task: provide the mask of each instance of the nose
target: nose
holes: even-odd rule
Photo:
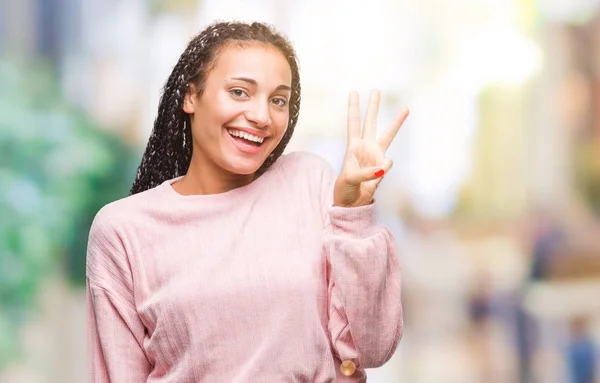
[[[247,110],[245,114],[246,119],[254,124],[258,127],[265,127],[271,124],[270,111],[269,112],[268,102],[258,101],[252,103],[252,107]]]

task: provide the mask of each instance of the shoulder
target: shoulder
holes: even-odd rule
[[[86,276],[92,285],[106,290],[117,291],[128,291],[131,277],[129,253],[131,249],[130,245],[133,228],[143,224],[147,218],[150,207],[159,203],[157,193],[155,189],[150,190],[120,199],[103,206],[95,215],[89,231],[86,259]],[[118,288],[123,283],[127,283],[127,288]]]
[[[282,155],[278,161],[284,170],[290,170],[301,174],[305,172],[321,175],[324,174],[330,174],[334,172],[333,168],[330,163],[320,156],[311,152],[303,151],[296,151]]]
[[[281,156],[278,162],[281,161],[279,168],[283,176],[283,181],[286,187],[293,189],[295,193],[307,192],[311,196],[315,198],[319,198],[323,195],[329,196],[336,179],[336,173],[330,163],[319,155],[313,153],[302,151],[297,151]]]
[[[133,224],[143,218],[144,214],[152,207],[160,203],[159,199],[160,197],[156,187],[149,190],[125,197],[107,204],[98,211],[95,216],[90,229],[90,241],[95,240],[112,240],[110,241],[120,240],[120,236],[122,235],[126,225]]]

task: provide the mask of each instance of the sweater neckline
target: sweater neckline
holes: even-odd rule
[[[159,191],[170,198],[185,202],[209,202],[213,203],[221,201],[228,201],[230,202],[242,195],[246,196],[254,190],[259,189],[261,185],[268,181],[273,175],[280,162],[280,158],[268,168],[262,175],[253,181],[246,185],[235,188],[225,192],[213,194],[201,194],[183,195],[175,191],[171,185],[185,176],[180,176],[164,181],[159,187]]]

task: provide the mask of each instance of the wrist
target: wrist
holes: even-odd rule
[[[379,227],[377,223],[375,209],[374,205],[364,205],[366,206],[340,207],[332,206],[329,210],[330,221],[333,234],[340,235],[349,235],[355,238],[361,238],[370,236],[377,232]]]
[[[334,201],[332,205],[333,207],[350,208],[354,208],[371,205],[376,201],[372,198],[371,200],[363,201],[355,201],[357,202],[347,204],[341,203]]]

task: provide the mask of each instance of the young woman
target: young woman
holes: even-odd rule
[[[392,357],[402,333],[401,278],[394,240],[388,229],[376,221],[373,194],[392,162],[384,154],[409,112],[405,109],[379,139],[375,138],[379,94],[373,91],[362,129],[356,92],[349,97],[347,152],[340,175],[336,177],[329,165],[317,156],[301,152],[282,155],[296,125],[300,103],[300,86],[296,55],[287,40],[263,23],[217,23],[208,27],[188,44],[165,85],[155,124],[129,197],[104,206],[95,218],[89,237],[87,269],[90,369],[92,382],[365,382],[365,369],[380,366]]]

